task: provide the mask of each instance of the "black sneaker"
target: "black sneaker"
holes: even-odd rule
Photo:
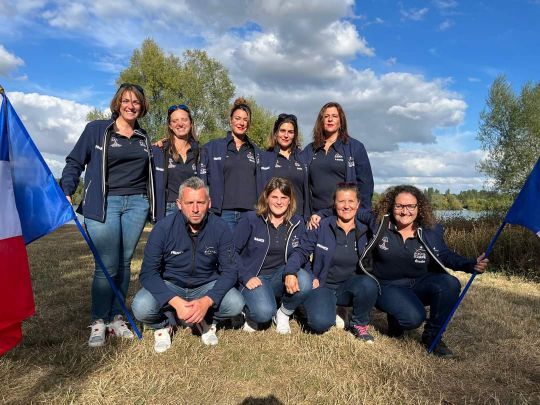
[[[452,350],[446,346],[446,345],[442,339],[440,339],[436,347],[435,347],[432,353],[432,354],[438,357],[445,358],[453,358],[454,354]],[[430,347],[433,340],[433,338],[431,338],[423,336],[422,339],[422,344],[429,350]]]
[[[351,329],[352,334],[356,337],[356,339],[363,341],[367,343],[372,344],[374,343],[374,337],[370,334],[368,330],[369,326],[367,325],[353,325]]]
[[[397,338],[399,339],[404,337],[404,331],[399,324],[395,317],[394,317],[389,314],[387,316],[388,329],[387,333],[389,337]]]

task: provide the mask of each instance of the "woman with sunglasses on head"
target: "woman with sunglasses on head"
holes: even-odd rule
[[[329,102],[323,106],[319,112],[313,131],[313,142],[306,146],[303,152],[303,156],[308,165],[309,179],[309,186],[311,194],[311,209],[312,215],[309,226],[316,227],[320,220],[321,216],[315,214],[319,211],[332,208],[333,204],[332,198],[337,183],[345,182],[356,183],[361,201],[361,208],[371,208],[371,201],[374,185],[370,162],[364,146],[361,142],[351,137],[348,133],[346,116],[341,105],[335,102]]]
[[[434,215],[427,196],[416,187],[409,185],[399,185],[388,189],[382,194],[376,208],[381,225],[373,243],[369,244],[364,256],[371,254],[373,262],[373,273],[379,280],[382,289],[375,306],[387,313],[389,336],[402,337],[405,330],[418,328],[426,320],[422,336],[422,342],[428,349],[457,300],[461,289],[460,280],[446,272],[446,267],[456,270],[483,273],[486,269],[489,261],[483,254],[476,258],[465,258],[455,253],[445,245],[443,227],[436,224]],[[437,356],[450,357],[454,354],[441,340],[433,352]],[[428,320],[426,319],[425,305],[430,307]]]
[[[72,151],[67,157],[60,184],[69,201],[77,188],[81,173],[85,170],[85,192],[83,200],[76,211],[83,215],[87,232],[121,295],[125,298],[129,288],[131,260],[150,211],[150,220],[154,220],[155,204],[154,182],[151,166],[151,145],[149,137],[136,121],[148,112],[148,103],[141,86],[125,83],[119,87],[110,104],[112,115],[110,120],[99,120],[88,123]],[[122,310],[100,266],[96,263],[92,286],[92,318],[91,333],[88,343],[91,347],[103,346],[107,329],[111,335],[133,339],[133,334],[127,327],[122,317]]]
[[[230,113],[230,130],[224,138],[214,140],[205,144],[201,152],[201,174],[206,181],[210,189],[211,205],[211,212],[221,216],[228,224],[232,232],[245,212],[254,210],[259,195],[264,187],[260,166],[261,151],[255,144],[251,142],[247,134],[251,121],[251,110],[245,99],[239,97],[234,103]]]
[[[167,139],[163,141],[161,147],[152,146],[156,183],[156,219],[158,220],[178,210],[176,202],[180,185],[186,180],[199,174],[199,146],[195,132],[195,128],[190,109],[185,104],[173,105],[168,108],[167,121]]]
[[[291,182],[284,178],[274,177],[269,180],[259,198],[256,211],[247,213],[240,221],[234,232],[234,245],[243,263],[239,271],[239,281],[242,287],[241,292],[245,299],[246,305],[244,330],[250,332],[257,330],[259,325],[269,322],[273,316],[279,334],[290,334],[289,318],[311,290],[312,280],[308,272],[302,268],[295,274],[284,276],[285,264],[305,231],[304,221],[302,217],[295,214],[296,205],[295,196]],[[281,299],[281,307],[277,308],[276,299]]]
[[[263,155],[261,167],[264,183],[266,184],[267,180],[273,177],[280,177],[288,179],[292,184],[296,199],[296,214],[302,216],[305,220],[309,219],[310,214],[309,203],[309,194],[307,170],[307,166],[302,158],[301,153],[297,120],[296,115],[283,113],[279,115],[273,126],[273,130],[269,138],[267,151]]]
[[[333,201],[336,215],[324,218],[318,228],[307,231],[301,239],[299,245],[288,260],[284,272],[286,276],[295,274],[312,258],[313,287],[303,304],[307,318],[307,324],[314,333],[323,333],[332,327],[336,320],[336,306],[352,306],[352,315],[349,330],[358,340],[372,344],[375,338],[369,333],[370,313],[377,299],[378,291],[378,283],[374,276],[367,272],[360,260],[367,242],[372,238],[372,229],[355,217],[360,205],[359,193],[357,187],[348,183],[341,183],[336,186]]]

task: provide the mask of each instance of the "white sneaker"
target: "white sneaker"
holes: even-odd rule
[[[99,347],[104,345],[105,343],[106,327],[104,321],[101,319],[97,319],[89,326],[91,329],[91,334],[88,341],[88,345],[91,347]]]
[[[107,327],[109,334],[119,337],[130,339],[134,339],[134,334],[127,326],[124,320],[122,315],[117,315],[113,318],[113,322],[109,323]]]
[[[335,324],[336,328],[341,329],[345,329],[346,324],[348,321],[348,315],[349,315],[347,307],[337,306],[336,309],[336,320]]]
[[[281,309],[276,310],[276,314],[273,318],[273,320],[276,325],[276,332],[280,334],[289,334],[291,333],[291,329],[289,324],[289,320],[290,316],[285,314]]]
[[[155,337],[154,348],[155,352],[162,353],[168,350],[171,346],[171,336],[170,332],[171,332],[170,328],[163,328],[154,331],[154,339]]]
[[[257,324],[246,318],[242,328],[243,331],[249,333],[253,333],[257,331]]]
[[[218,338],[216,334],[217,329],[216,324],[208,325],[206,321],[203,321],[197,325],[201,334],[201,339],[204,344],[208,346],[218,345]]]

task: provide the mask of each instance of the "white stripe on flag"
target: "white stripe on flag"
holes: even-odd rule
[[[0,161],[0,240],[22,235],[20,221],[15,202],[10,166],[9,161]]]

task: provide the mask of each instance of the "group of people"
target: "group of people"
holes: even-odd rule
[[[446,272],[447,267],[455,270],[484,272],[489,261],[483,256],[467,259],[451,251],[444,242],[442,226],[437,225],[428,199],[420,189],[406,184],[386,189],[373,210],[371,204],[374,185],[369,159],[363,143],[349,136],[345,114],[339,103],[331,102],[322,106],[313,129],[313,142],[301,149],[296,115],[280,114],[275,122],[265,151],[248,139],[252,113],[249,104],[242,98],[236,100],[230,112],[230,128],[225,137],[199,146],[190,108],[183,104],[170,106],[167,113],[167,138],[154,146],[138,122],[150,108],[143,89],[135,84],[121,84],[111,102],[112,119],[89,122],[66,161],[60,184],[68,199],[76,191],[81,173],[85,171],[84,197],[79,207],[88,233],[121,295],[127,297],[132,256],[147,220],[155,223],[146,243],[140,277],[141,288],[131,303],[135,318],[154,329],[156,353],[170,349],[173,332],[182,324],[198,330],[205,345],[218,344],[217,325],[229,318],[243,318],[243,330],[251,333],[275,323],[277,333],[291,334],[290,318],[296,311],[306,330],[322,334],[336,323],[336,308],[351,307],[353,311],[345,326],[359,340],[373,344],[374,338],[369,329],[371,311],[375,307],[387,313],[389,335],[397,338],[425,322],[422,343],[429,347],[458,297],[461,287],[458,279]],[[101,268],[96,264],[92,286],[92,325],[88,344],[93,347],[104,345],[107,334],[132,339],[133,334],[124,321],[122,311]],[[451,350],[441,341],[433,352],[440,356],[452,356]],[[431,307],[427,318],[425,306]]]

